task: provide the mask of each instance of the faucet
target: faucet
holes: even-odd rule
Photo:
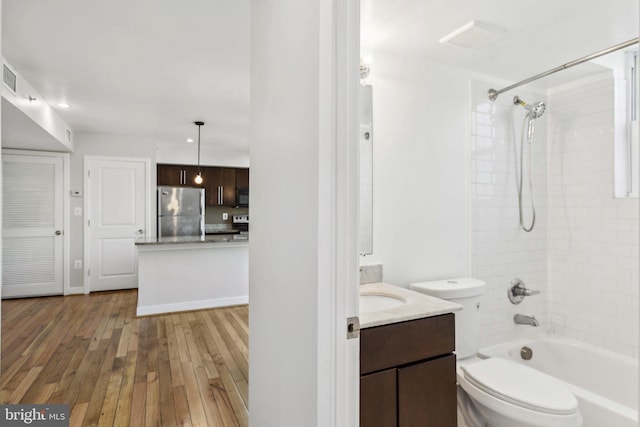
[[[511,284],[508,288],[508,298],[512,304],[520,304],[525,297],[542,293],[540,290],[531,290],[527,288],[522,280],[518,278],[516,278],[511,281]]]
[[[534,317],[536,316],[530,316],[519,314],[515,314],[514,317],[514,322],[517,324],[535,326],[533,327],[538,327],[539,325],[539,321]]]

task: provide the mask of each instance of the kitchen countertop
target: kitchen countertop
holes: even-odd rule
[[[235,245],[248,244],[248,236],[231,236],[225,237],[217,235],[205,235],[204,237],[200,236],[184,236],[172,237],[150,238],[145,238],[137,239],[134,243],[138,246],[155,246],[162,245],[185,244],[221,243],[233,244]]]
[[[383,310],[364,313],[360,313],[359,318],[361,329],[429,317],[459,311],[463,308],[461,305],[407,289],[381,282],[360,285],[360,295],[374,295],[395,297],[406,301],[406,303],[398,307],[387,310]]]
[[[227,235],[232,234],[230,235],[236,234],[240,234],[240,230],[229,229],[225,229],[223,230],[219,230],[205,231],[206,236],[207,235]]]

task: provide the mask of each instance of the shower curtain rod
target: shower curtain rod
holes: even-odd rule
[[[503,93],[520,86],[557,72],[596,58],[632,45],[638,43],[639,39],[635,38],[589,55],[567,63],[519,82],[499,90],[491,89],[488,92],[488,96],[491,101],[495,101],[499,94]]]

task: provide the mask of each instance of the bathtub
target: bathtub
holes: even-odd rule
[[[638,427],[638,364],[637,360],[589,345],[557,337],[542,336],[534,338],[521,339],[482,349],[479,353],[480,358],[503,357],[531,367],[555,377],[564,382],[569,390],[577,397],[584,422],[583,427],[601,427],[605,426],[626,427]],[[523,345],[532,349],[532,358],[528,360],[521,359],[520,352]]]

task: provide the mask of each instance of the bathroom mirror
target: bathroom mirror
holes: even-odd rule
[[[372,241],[373,235],[373,159],[372,92],[372,85],[361,85],[360,89],[359,110],[359,205],[359,249],[360,255],[367,255],[372,253],[373,249]]]

